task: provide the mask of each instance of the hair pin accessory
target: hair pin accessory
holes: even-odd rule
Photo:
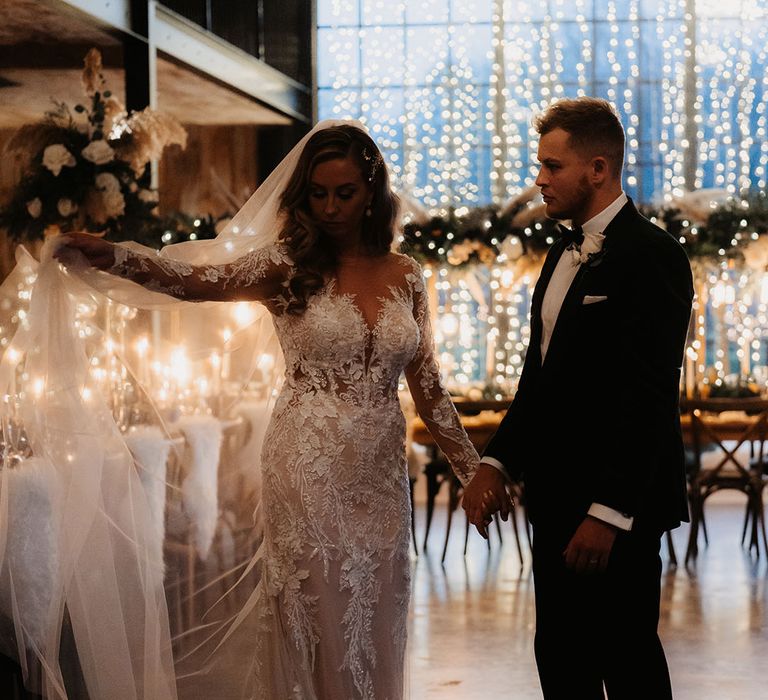
[[[380,153],[369,154],[366,146],[362,151],[362,155],[370,167],[370,171],[368,179],[369,182],[373,182],[377,171],[380,166],[383,165],[383,159]]]

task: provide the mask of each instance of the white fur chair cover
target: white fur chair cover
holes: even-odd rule
[[[185,512],[192,525],[195,548],[201,560],[206,560],[215,534],[218,518],[218,472],[223,434],[221,422],[213,416],[196,415],[183,417],[175,424],[185,436],[189,448],[185,451],[184,468],[185,477],[182,486],[182,500]]]
[[[135,426],[125,436],[125,441],[134,458],[139,476],[147,497],[152,524],[152,530],[155,536],[151,546],[152,550],[151,555],[153,561],[163,562],[163,543],[165,535],[165,516],[167,465],[171,443],[165,434],[156,426]]]
[[[52,500],[50,491],[58,481],[57,471],[48,460],[32,457],[7,472],[8,514],[5,566],[0,577],[0,607],[9,618],[13,617],[14,604],[27,636],[24,642],[28,648],[44,646],[55,582],[57,562],[57,542],[58,538],[51,506]],[[14,572],[12,582],[9,575],[9,569]]]

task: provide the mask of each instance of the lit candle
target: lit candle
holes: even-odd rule
[[[161,345],[162,334],[161,325],[161,316],[159,310],[153,310],[151,313],[152,339],[152,343],[154,352],[154,360],[159,361],[159,353]]]
[[[211,355],[210,360],[212,372],[212,394],[215,396],[219,396],[221,389],[221,377],[222,365],[221,356],[215,350]]]
[[[20,353],[15,348],[11,347],[7,351],[7,356],[11,365],[10,374],[10,400],[15,411],[17,390],[16,381],[16,377],[19,358],[20,360]]]
[[[186,353],[186,349],[182,346],[177,346],[171,353],[170,373],[172,378],[175,379],[178,390],[186,389],[191,377],[191,372],[190,363]]]
[[[685,385],[687,398],[694,398],[696,391],[696,373],[695,366],[697,355],[694,349],[689,346],[686,351]]]
[[[232,333],[230,329],[226,328],[223,332],[224,348],[223,352],[221,376],[224,381],[228,380],[230,376],[230,367],[231,351],[228,345],[232,337]]]
[[[141,336],[136,342],[136,350],[139,360],[139,378],[142,384],[146,386],[149,381],[149,366],[148,353],[149,341],[146,336]]]
[[[495,328],[491,328],[487,333],[486,348],[485,379],[488,384],[492,383],[495,363],[496,344],[497,332]]]
[[[262,374],[262,380],[265,385],[270,383],[271,379],[271,373],[275,364],[275,357],[269,353],[263,353],[259,359],[258,366]]]

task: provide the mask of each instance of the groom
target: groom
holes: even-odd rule
[[[530,343],[516,396],[484,454],[480,468],[464,495],[464,509],[482,533],[495,509],[505,510],[504,475],[523,481],[533,532],[533,569],[536,600],[535,654],[545,700],[602,700],[605,687],[609,700],[662,700],[672,698],[668,668],[658,633],[661,563],[659,552],[662,533],[688,519],[683,452],[678,403],[680,374],[693,296],[691,269],[686,254],[674,238],[642,217],[621,189],[625,133],[611,105],[602,99],[583,98],[557,101],[537,118],[539,174],[537,180],[550,218],[572,222],[549,251],[532,299]]]

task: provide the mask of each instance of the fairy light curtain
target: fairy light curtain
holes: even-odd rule
[[[765,188],[768,159],[768,60],[768,8],[763,0],[544,0],[428,0],[393,3],[386,0],[318,0],[318,101],[320,117],[355,117],[366,123],[386,154],[400,193],[433,213],[444,216],[451,209],[458,215],[485,205],[500,207],[533,183],[537,170],[535,156],[537,139],[530,117],[554,99],[588,94],[605,97],[617,106],[628,137],[625,189],[639,204],[665,205],[689,192],[709,188],[735,195]],[[514,391],[528,343],[527,311],[538,262],[509,260],[469,266],[433,265],[428,270],[436,318],[436,339],[447,381],[455,392],[498,397]],[[697,264],[698,295],[687,368],[688,387],[722,383],[729,375],[757,378],[759,385],[768,384],[765,327],[768,286],[761,265],[735,266],[726,259]]]
[[[531,127],[531,115],[557,97],[589,94],[607,98],[617,105],[628,136],[627,191],[638,202],[649,203],[705,187],[725,188],[734,193],[743,188],[765,188],[768,153],[766,99],[768,95],[766,6],[763,0],[514,0],[411,0],[399,3],[386,0],[318,0],[318,101],[320,118],[354,117],[367,124],[388,156],[397,185],[431,209],[501,203],[535,179],[535,152],[536,136]]]

